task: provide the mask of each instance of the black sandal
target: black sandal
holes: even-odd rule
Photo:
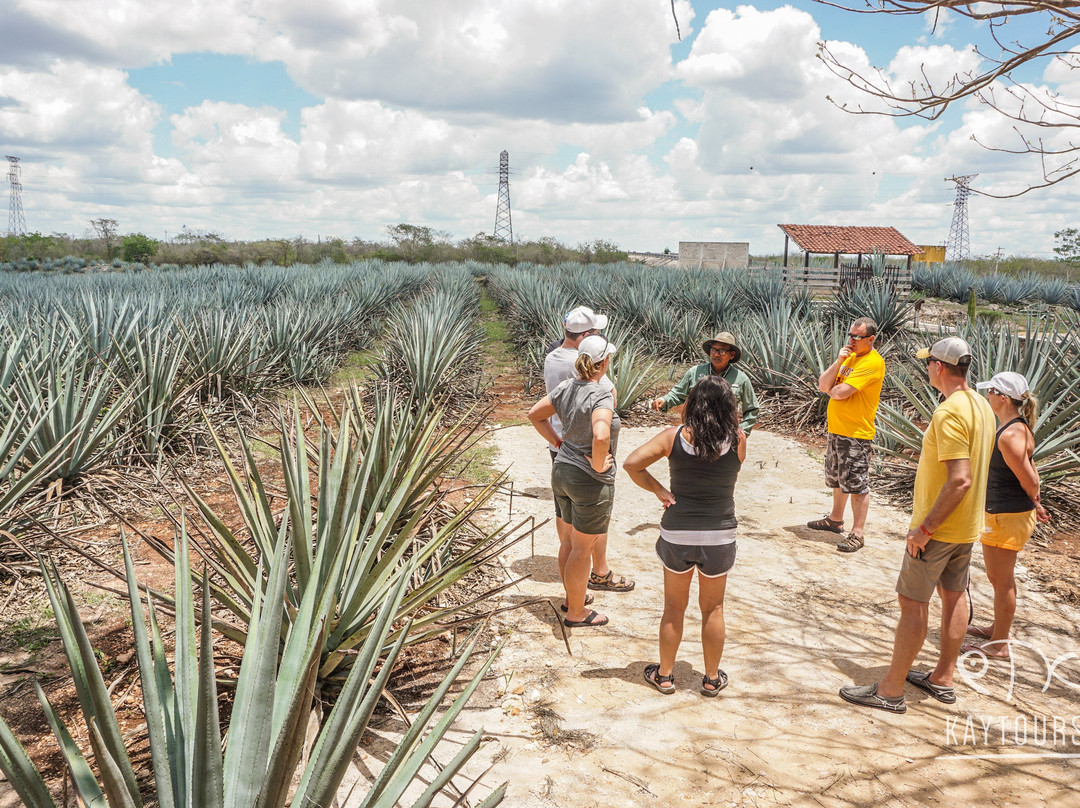
[[[593,603],[595,599],[593,595],[587,593],[584,601],[584,605],[587,606]],[[559,610],[565,613],[568,611],[566,603],[564,598],[564,602],[559,605]]]
[[[659,663],[654,663],[646,666],[643,673],[643,676],[647,682],[662,694],[669,695],[675,692],[674,675],[659,675]]]
[[[727,686],[729,681],[726,673],[722,670],[718,670],[716,678],[711,678],[706,675],[702,679],[701,693],[708,697],[715,697]]]
[[[564,618],[563,621],[564,626],[572,628],[581,627],[599,627],[607,624],[610,620],[605,616],[601,616],[595,611],[590,611],[583,621],[574,621]]]

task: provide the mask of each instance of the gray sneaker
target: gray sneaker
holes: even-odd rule
[[[906,681],[926,692],[939,701],[946,704],[952,704],[956,703],[956,696],[954,687],[937,685],[930,681],[928,672],[919,672],[912,670],[906,675]]]
[[[904,695],[893,698],[882,697],[877,694],[877,684],[862,686],[851,685],[840,688],[839,695],[846,701],[853,704],[881,709],[895,713],[906,713],[906,704]]]

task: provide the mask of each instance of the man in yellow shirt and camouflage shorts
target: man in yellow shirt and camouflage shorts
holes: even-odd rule
[[[907,712],[904,691],[905,680],[941,702],[951,704],[957,701],[952,681],[968,621],[966,590],[972,545],[982,532],[988,468],[997,424],[987,400],[969,387],[966,376],[972,359],[970,346],[959,337],[947,337],[918,352],[917,357],[926,360],[930,384],[946,398],[937,408],[924,435],[914,488],[913,512],[896,589],[901,612],[889,668],[880,682],[872,685],[851,685],[841,688],[840,697],[851,703],[899,713]],[[936,590],[941,600],[940,654],[933,672],[910,670],[927,635],[929,602]]]
[[[807,523],[809,528],[842,534],[845,509],[850,496],[852,515],[852,528],[848,535],[837,544],[838,551],[851,553],[864,547],[864,531],[869,502],[869,468],[871,444],[875,434],[875,422],[885,371],[884,360],[874,348],[878,326],[871,318],[863,317],[853,322],[848,334],[849,342],[841,349],[837,358],[819,377],[819,390],[829,396],[827,413],[828,433],[825,461],[826,484],[833,489],[832,511],[821,518]]]

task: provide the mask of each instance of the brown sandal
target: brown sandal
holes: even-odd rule
[[[806,526],[812,529],[833,532],[839,534],[843,532],[843,520],[835,521],[831,519],[825,514],[822,518],[808,522]]]
[[[864,537],[851,533],[847,537],[839,542],[836,547],[839,552],[850,553],[855,552],[864,547]]]
[[[587,585],[589,589],[602,591],[623,592],[628,592],[634,589],[636,582],[623,576],[615,576],[613,571],[609,570],[607,574],[603,576],[598,576],[595,572],[590,572],[589,580]]]

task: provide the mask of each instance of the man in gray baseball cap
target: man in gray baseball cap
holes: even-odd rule
[[[700,379],[708,375],[720,376],[730,384],[741,409],[741,428],[748,436],[757,419],[759,408],[755,392],[749,378],[735,365],[742,358],[742,352],[733,334],[722,330],[713,339],[704,341],[702,348],[709,360],[689,369],[674,388],[665,395],[651,402],[652,409],[663,412],[684,403],[690,391]]]
[[[841,687],[840,696],[847,702],[897,713],[905,712],[904,680],[945,704],[956,703],[953,679],[958,656],[967,629],[968,611],[965,595],[972,545],[983,529],[987,474],[995,435],[996,419],[987,401],[968,385],[967,375],[973,356],[969,343],[957,337],[946,337],[915,354],[926,362],[930,384],[944,396],[924,434],[914,487],[913,511],[896,588],[900,609],[890,665],[881,681],[872,685],[852,685]],[[911,669],[927,634],[929,602],[936,590],[941,601],[940,653],[934,670],[926,672]]]

